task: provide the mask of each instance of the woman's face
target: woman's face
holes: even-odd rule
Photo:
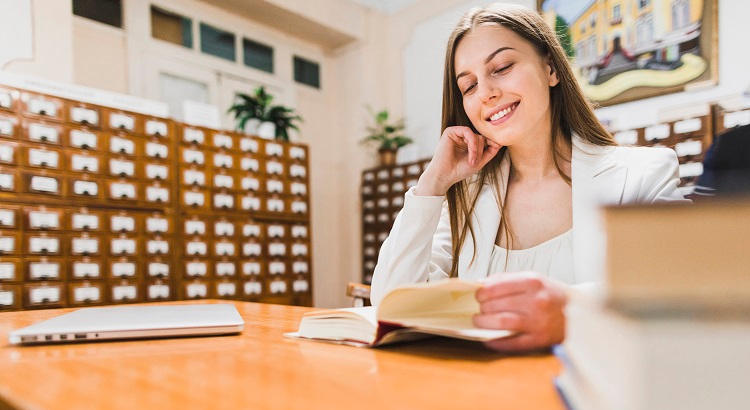
[[[456,49],[454,60],[457,85],[462,95],[464,109],[469,119],[480,134],[501,145],[510,146],[529,138],[547,138],[550,129],[549,96],[549,87],[556,85],[558,81],[545,57],[539,55],[533,45],[509,29],[499,26],[479,26],[466,34],[459,43]]]

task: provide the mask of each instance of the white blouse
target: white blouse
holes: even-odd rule
[[[489,267],[488,276],[500,272],[510,272],[533,271],[545,276],[567,284],[575,284],[575,278],[573,268],[573,230],[571,229],[564,233],[533,247],[520,250],[510,250],[509,254],[505,248],[495,245],[493,250]]]

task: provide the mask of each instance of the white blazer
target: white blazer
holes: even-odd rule
[[[592,259],[592,255],[603,255],[604,244],[597,218],[597,205],[604,204],[649,203],[672,201],[687,201],[677,189],[679,181],[677,156],[673,150],[666,148],[595,146],[574,135],[571,165],[574,278],[569,279],[570,284],[591,283],[601,277],[601,261]],[[403,207],[396,219],[388,237],[382,244],[372,280],[371,301],[376,306],[388,291],[402,284],[422,282],[443,279],[449,276],[452,258],[452,245],[448,209],[444,196],[415,196],[412,188],[406,193]],[[474,261],[470,264],[474,250],[470,231],[462,245],[458,265],[458,277],[467,280],[481,280],[487,276],[500,222],[500,211],[495,192],[489,183],[485,183],[478,197],[471,223],[476,237],[476,253]],[[504,193],[509,171],[509,162],[506,157],[501,163],[500,193]]]

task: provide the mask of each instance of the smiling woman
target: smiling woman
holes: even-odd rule
[[[589,247],[589,238],[575,232],[576,223],[583,220],[587,200],[592,197],[607,203],[676,201],[684,200],[678,192],[677,157],[670,149],[617,147],[612,137],[597,120],[578,86],[560,43],[553,32],[536,12],[522,7],[498,3],[466,13],[449,38],[446,52],[443,91],[442,135],[432,159],[414,188],[406,193],[404,205],[380,251],[372,282],[372,300],[376,305],[387,291],[401,284],[436,280],[456,276],[469,280],[482,280],[493,275],[476,294],[481,310],[474,323],[481,327],[515,330],[517,336],[488,343],[491,347],[503,350],[530,350],[560,342],[564,335],[565,287],[590,285],[596,278],[588,277],[573,258],[573,246]]]

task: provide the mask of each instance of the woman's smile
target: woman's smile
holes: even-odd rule
[[[508,121],[515,112],[521,101],[517,101],[503,107],[499,107],[492,111],[492,114],[486,119],[491,125],[496,126]]]

